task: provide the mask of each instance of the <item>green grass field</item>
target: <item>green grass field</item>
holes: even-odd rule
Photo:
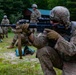
[[[31,55],[23,56],[23,59],[18,59],[20,58],[15,55],[15,49],[18,47],[16,47],[13,49],[7,49],[7,46],[9,46],[13,38],[14,34],[13,33],[9,33],[9,37],[8,38],[4,38],[2,43],[0,43],[0,75],[43,75],[43,73],[38,60],[35,56],[36,56],[36,52],[34,55]],[[61,71],[55,68],[57,75],[61,75]],[[36,48],[32,47],[32,48],[36,50]]]

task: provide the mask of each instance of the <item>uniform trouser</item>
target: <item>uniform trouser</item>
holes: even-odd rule
[[[2,35],[4,34],[0,33],[0,39],[3,39],[3,36]]]
[[[15,45],[18,39],[18,34],[15,34],[11,44],[13,47]],[[25,34],[21,34],[21,40],[22,44],[26,44],[26,40],[27,42],[26,38],[27,39],[24,35]]]
[[[3,37],[3,31],[1,26],[0,28],[0,39],[4,38]]]
[[[3,31],[3,38],[5,34],[6,37],[8,37],[8,27],[2,27]]]
[[[44,75],[56,75],[56,73],[54,69],[52,68],[55,67],[62,70],[62,75],[76,75],[76,63],[74,62],[66,62],[62,61],[61,57],[60,56],[57,52],[57,51],[50,47],[47,46],[42,48],[37,50],[37,58],[39,59],[42,69],[44,73]]]
[[[14,46],[18,38],[18,34],[15,34],[11,44],[12,45]]]

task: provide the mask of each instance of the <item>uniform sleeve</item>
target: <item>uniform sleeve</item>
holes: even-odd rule
[[[7,24],[9,24],[10,23],[8,19],[7,20]]]
[[[39,49],[40,48],[44,47],[47,43],[47,41],[46,37],[41,35],[42,36],[35,36],[33,43],[34,46]]]
[[[34,13],[32,11],[30,19],[33,19],[34,17]]]
[[[41,14],[40,11],[36,11],[38,12],[35,14],[37,14],[37,18],[41,18]]]
[[[55,44],[55,49],[57,49],[57,50],[62,52],[70,56],[71,56],[75,54],[76,54],[76,22],[71,22],[72,26],[71,33],[71,37],[70,42],[67,41],[62,37],[58,39],[56,45]]]
[[[76,47],[74,43],[70,41],[71,42],[66,41],[63,37],[60,37],[57,41],[56,46],[55,44],[55,49],[57,49],[57,50],[62,52],[70,56],[74,56],[72,55],[76,54]]]
[[[75,45],[76,45],[76,30],[72,32],[74,33],[71,35],[72,37],[70,41],[72,43]]]

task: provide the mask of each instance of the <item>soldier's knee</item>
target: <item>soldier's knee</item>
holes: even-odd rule
[[[40,57],[44,55],[49,55],[49,51],[51,53],[53,53],[53,48],[49,47],[50,46],[46,46],[42,48],[37,50],[37,57]]]

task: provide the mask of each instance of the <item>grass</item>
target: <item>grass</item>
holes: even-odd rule
[[[15,53],[15,49],[18,47],[16,47],[13,49],[7,49],[7,46],[9,46],[13,38],[14,34],[13,33],[9,33],[9,38],[4,38],[2,43],[0,43],[0,75],[43,75],[42,69],[41,69],[39,61],[35,56],[36,56],[36,52],[35,54],[31,56],[31,55],[24,56],[23,59],[19,59],[19,57],[16,57]],[[55,68],[57,75],[61,75],[61,71]],[[36,50],[36,48],[32,47],[33,48]]]

